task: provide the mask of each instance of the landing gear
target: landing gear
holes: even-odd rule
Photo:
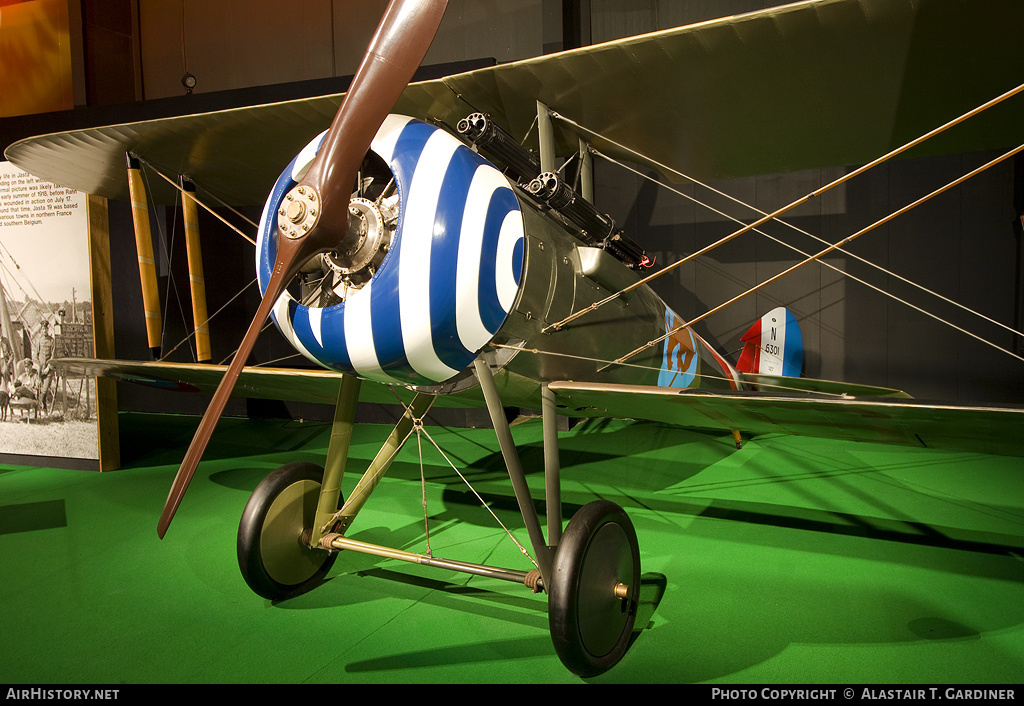
[[[596,501],[583,506],[571,519],[558,545],[549,589],[549,620],[551,636],[558,656],[567,668],[581,677],[593,677],[609,669],[619,661],[629,645],[637,610],[640,579],[640,563],[637,537],[632,523],[623,509],[611,501]]]
[[[290,597],[315,586],[332,567],[336,555],[323,549],[310,549],[309,544],[493,578],[509,581],[548,593],[549,627],[556,653],[567,668],[583,678],[596,676],[618,664],[630,644],[639,601],[640,563],[636,531],[624,510],[612,501],[593,501],[576,512],[563,533],[554,402],[554,396],[543,391],[545,497],[549,524],[547,541],[487,362],[478,357],[475,366],[515,495],[530,539],[534,569],[528,572],[443,558],[428,551],[424,554],[373,544],[345,536],[354,519],[411,433],[421,433],[424,416],[435,399],[429,393],[418,393],[344,503],[339,494],[351,437],[359,386],[357,378],[343,377],[325,468],[309,463],[291,463],[272,472],[255,490],[243,514],[238,533],[238,561],[245,582],[259,595],[274,600]]]
[[[267,599],[278,600],[298,594],[320,582],[333,565],[338,554],[319,549],[312,549],[303,542],[302,532],[313,525],[324,471],[319,465],[299,462],[285,465],[272,472],[257,486],[246,506],[240,522],[237,541],[238,562],[244,580],[255,593]]]

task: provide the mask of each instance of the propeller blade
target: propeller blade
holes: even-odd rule
[[[372,40],[348,91],[316,156],[298,186],[311,188],[319,195],[319,223],[330,230],[345,233],[348,227],[348,205],[359,168],[377,131],[418,68],[431,43],[445,11],[447,0],[392,0]]]
[[[255,315],[227,371],[218,386],[197,430],[175,477],[158,524],[158,536],[162,539],[190,483],[212,434],[264,323],[277,299],[284,290],[291,277],[285,277],[286,270],[282,267],[275,267],[266,291]]]
[[[280,213],[278,245],[274,269],[256,314],[200,423],[173,483],[158,524],[158,536],[163,538],[189,484],[260,331],[278,298],[303,264],[318,253],[339,249],[349,232],[349,202],[358,171],[376,133],[417,69],[431,43],[445,11],[447,0],[392,0],[372,40],[365,56],[317,154],[303,178],[290,194],[289,206]]]

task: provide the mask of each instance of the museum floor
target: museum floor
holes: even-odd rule
[[[759,438],[736,452],[730,437],[624,422],[590,422],[562,435],[564,516],[599,495],[624,505],[636,525],[643,558],[641,604],[634,643],[619,665],[593,682],[856,683],[1019,683],[1024,681],[1024,477],[1021,460],[775,436]],[[562,667],[550,644],[545,598],[515,584],[343,552],[323,586],[275,605],[250,593],[239,574],[235,554],[236,524],[250,492],[267,472],[286,461],[315,460],[326,450],[328,424],[224,420],[166,538],[157,539],[156,522],[196,418],[121,414],[125,469],[107,473],[0,465],[0,683],[44,684],[121,683],[580,682]],[[431,549],[441,557],[530,569],[526,559],[435,451],[424,451]],[[349,534],[366,541],[422,551],[424,522],[418,457],[415,444],[408,446]],[[524,545],[528,544],[490,430],[427,429]],[[539,419],[514,426],[532,484],[542,487]],[[361,424],[354,439],[352,466],[366,465],[389,428]]]

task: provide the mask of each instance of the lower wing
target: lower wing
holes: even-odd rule
[[[746,392],[554,381],[548,386],[555,393],[560,413],[574,417],[606,417],[643,419],[692,428],[742,432],[748,434],[779,433],[1016,456],[1024,456],[1024,442],[1018,436],[1024,425],[1024,407],[950,405],[906,399],[895,390],[795,379],[811,391],[798,394],[769,391],[777,385],[793,386],[794,379],[751,376],[746,383],[758,383],[763,391]],[[59,359],[53,363],[71,375],[107,377],[163,389],[212,394],[227,368],[221,365],[81,359]],[[244,367],[235,389],[235,396],[335,404],[343,374],[327,370]],[[405,388],[374,383],[361,386],[360,401],[375,403],[409,403],[415,393]],[[477,406],[478,401],[445,394],[437,399],[440,406]]]
[[[223,365],[68,358],[55,360],[53,365],[74,376],[93,377],[105,377],[172,391],[212,394],[228,368]],[[307,369],[246,367],[242,370],[233,396],[291,401],[336,404],[343,374],[322,369]],[[412,400],[413,392],[395,386],[393,394],[384,385],[369,384],[361,386],[360,401],[397,404],[396,393],[405,404]]]
[[[742,432],[754,435],[773,432],[847,440],[907,445],[1024,457],[1024,443],[1018,434],[1024,427],[1024,408],[1010,407],[951,405],[896,398],[861,398],[813,394],[793,395],[768,392],[729,392],[622,385],[559,382],[550,384],[562,413],[570,416],[631,418],[657,421],[685,427]]]

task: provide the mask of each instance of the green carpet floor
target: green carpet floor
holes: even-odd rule
[[[562,435],[564,516],[599,496],[625,506],[636,526],[642,553],[642,601],[634,643],[620,664],[593,682],[850,683],[1024,683],[1024,477],[1021,460],[776,436],[757,438],[737,452],[730,438],[638,423],[590,422]],[[329,426],[319,423],[224,420],[165,540],[156,538],[156,520],[197,419],[182,417],[121,415],[126,468],[108,473],[0,465],[0,683],[137,683],[581,682],[562,667],[550,643],[545,598],[515,584],[348,553],[341,555],[323,586],[277,605],[251,594],[239,575],[235,555],[236,525],[249,494],[266,473],[285,462],[322,458]],[[532,567],[425,438],[424,461],[431,548],[437,556],[522,569]],[[419,458],[414,444],[408,446],[348,534],[370,542],[423,551],[424,531]],[[432,427],[428,431],[520,541],[528,545],[491,430]],[[537,419],[513,427],[537,499],[543,486],[540,423]],[[389,428],[363,424],[357,428],[350,470],[365,467]]]

